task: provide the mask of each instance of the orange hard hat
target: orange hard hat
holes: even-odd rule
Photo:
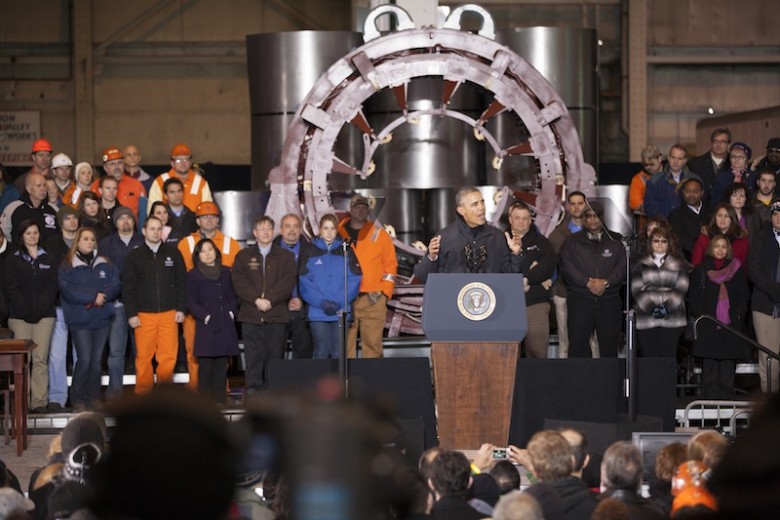
[[[189,147],[185,144],[180,144],[175,145],[171,150],[171,157],[182,155],[187,155],[191,157],[192,153]]]
[[[49,141],[45,139],[42,138],[35,140],[32,146],[32,154],[40,151],[47,151],[52,152],[53,148]]]
[[[675,514],[681,509],[687,507],[692,507],[703,506],[713,511],[717,511],[717,501],[709,491],[702,487],[697,487],[693,486],[681,491],[674,499],[671,511],[671,517],[674,518]]]
[[[113,146],[110,146],[103,150],[102,159],[104,163],[110,161],[118,159],[123,159],[123,155],[121,151],[117,147]]]
[[[700,461],[688,461],[681,464],[677,469],[672,479],[672,495],[676,496],[684,490],[690,487],[700,487],[704,485],[705,478],[705,474],[708,470],[708,467]]]
[[[200,203],[196,211],[196,217],[208,215],[219,215],[220,213],[219,206],[218,208],[217,204],[211,201],[205,201]]]

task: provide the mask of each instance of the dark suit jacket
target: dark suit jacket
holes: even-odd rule
[[[698,216],[689,206],[684,205],[672,211],[669,216],[668,221],[673,231],[678,237],[681,249],[686,259],[690,261],[693,248],[701,232],[701,227],[709,223],[711,216],[711,211],[703,204]]]

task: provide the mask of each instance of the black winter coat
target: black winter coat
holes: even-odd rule
[[[520,256],[522,260],[522,272],[527,279],[530,287],[525,296],[527,306],[549,301],[552,296],[551,292],[552,280],[557,267],[557,256],[550,241],[545,237],[532,225],[529,231],[522,239],[522,252]]]
[[[222,266],[219,279],[215,280],[207,278],[195,267],[187,273],[187,302],[188,312],[196,319],[196,330],[194,352],[197,357],[219,357],[239,355],[237,334],[234,319],[229,315],[238,316],[238,304],[231,279],[229,268]],[[207,316],[210,316],[208,323],[204,323]]]
[[[457,216],[455,221],[440,231],[441,241],[441,248],[437,259],[434,263],[429,259],[427,254],[423,256],[423,260],[414,267],[414,276],[425,282],[429,273],[519,273],[521,268],[519,255],[512,254],[508,246],[503,232],[488,223],[480,228],[475,236],[462,217]],[[478,265],[471,269],[468,264],[467,247]]]
[[[122,299],[125,305],[128,318],[135,317],[139,312],[157,313],[174,310],[186,313],[186,273],[183,259],[178,249],[173,244],[161,243],[156,254],[145,244],[130,252],[125,259],[121,275],[122,285]]]
[[[4,273],[5,290],[9,306],[9,317],[15,319],[21,319],[28,323],[36,323],[45,317],[55,317],[55,304],[58,288],[57,268],[53,263],[51,257],[40,247],[37,256],[34,260],[25,252],[16,251],[6,259]]]
[[[748,269],[750,281],[754,284],[751,302],[752,310],[769,315],[773,315],[775,305],[780,305],[780,280],[777,275],[777,266],[780,261],[780,247],[775,239],[773,227],[770,225],[765,228],[755,237],[751,237],[751,241],[748,256]]]
[[[715,359],[741,359],[747,357],[749,350],[748,345],[723,329],[719,329],[711,320],[701,320],[697,326],[698,338],[694,344],[692,352],[693,356]],[[716,306],[718,301],[719,285],[712,282],[706,274],[707,270],[714,269],[713,258],[708,257],[694,269],[690,277],[689,300],[691,315],[693,319],[702,314],[708,314],[716,318]],[[745,322],[749,301],[749,289],[743,267],[740,267],[731,280],[724,282],[729,296],[731,327],[740,332],[745,332]]]
[[[600,241],[588,239],[588,232],[584,229],[569,236],[565,241],[559,254],[559,261],[560,269],[567,287],[567,292],[590,297],[593,296],[587,286],[589,278],[602,278],[607,280],[610,285],[601,297],[620,294],[620,286],[626,279],[626,265],[625,250],[621,241],[609,238],[621,236],[613,232],[608,233],[604,229]]]

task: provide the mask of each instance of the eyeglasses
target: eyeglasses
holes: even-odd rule
[[[774,147],[772,148],[767,148],[767,152],[770,153],[780,153],[780,148],[776,148]]]
[[[740,155],[730,154],[729,157],[730,159],[735,160],[745,160],[748,158],[744,155]]]
[[[589,219],[597,219],[599,218],[598,214],[591,212],[584,214],[584,218]]]
[[[172,161],[178,163],[184,163],[189,162],[191,161],[191,157],[187,157],[189,158],[172,158]]]
[[[667,239],[659,238],[654,238],[653,240],[652,238],[652,243],[657,244],[668,244],[668,240]]]

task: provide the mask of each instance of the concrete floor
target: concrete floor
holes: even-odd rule
[[[0,459],[6,464],[7,468],[14,472],[18,478],[24,492],[28,489],[30,474],[36,469],[46,464],[50,441],[55,437],[55,434],[49,433],[37,433],[29,435],[28,448],[21,457],[17,457],[16,450],[16,441],[12,440],[10,444],[6,445],[0,441]]]

